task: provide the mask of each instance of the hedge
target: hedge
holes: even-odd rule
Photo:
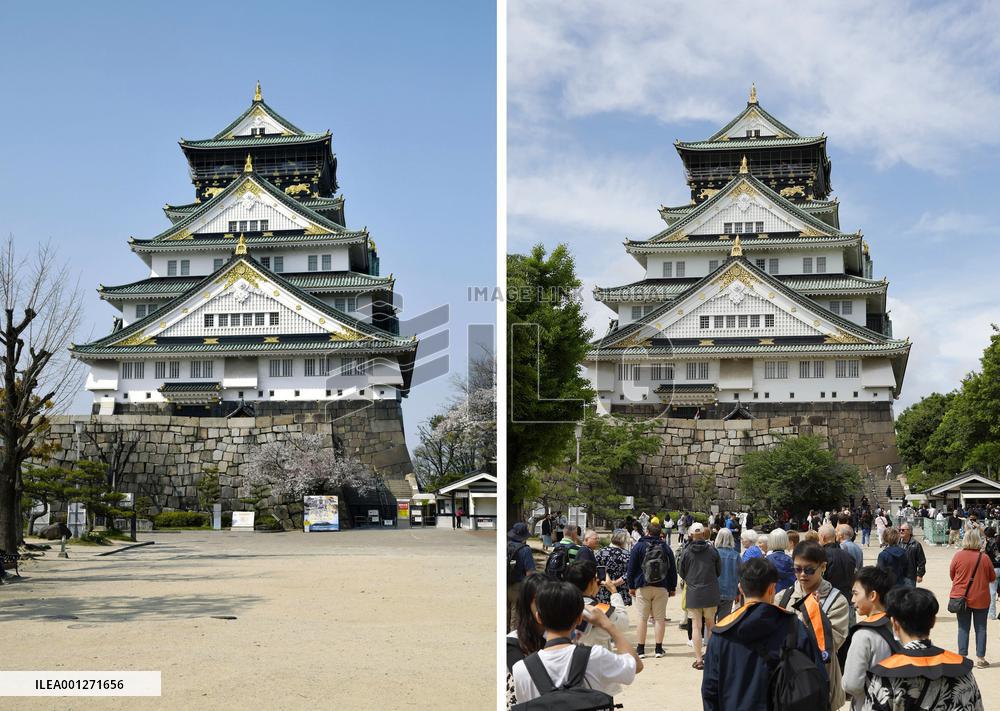
[[[206,527],[210,525],[210,519],[208,514],[200,512],[188,511],[169,511],[159,513],[153,517],[153,522],[154,528],[189,527]]]

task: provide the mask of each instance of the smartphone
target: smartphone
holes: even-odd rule
[[[601,582],[605,582],[607,575],[607,567],[600,564],[597,568],[597,579]]]

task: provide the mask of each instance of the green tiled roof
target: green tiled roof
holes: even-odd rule
[[[338,272],[281,273],[283,277],[294,286],[312,291],[347,291],[351,292],[390,288],[394,281],[391,277],[374,276],[355,272]],[[102,285],[98,290],[103,298],[125,297],[148,298],[172,298],[185,292],[201,281],[200,277],[187,278],[183,277],[153,277],[127,284],[106,287]]]
[[[712,140],[689,142],[676,141],[675,145],[678,150],[707,151],[712,150],[749,150],[765,148],[799,147],[827,141],[823,135],[815,137],[773,138],[738,138],[726,140]]]
[[[786,198],[780,195],[750,173],[739,174],[716,193],[695,207],[682,218],[644,242],[659,242],[676,233],[683,231],[683,227],[710,209],[718,202],[724,199],[738,186],[743,183],[748,184],[778,206],[804,222],[824,236],[842,236],[846,234],[819,219]],[[629,243],[636,244],[640,242],[630,240]]]
[[[269,343],[257,342],[206,344],[202,343],[160,343],[132,346],[118,346],[87,344],[74,346],[71,350],[74,355],[91,356],[130,357],[163,354],[177,355],[190,353],[205,354],[225,354],[281,352],[314,352],[347,351],[361,353],[375,352],[394,353],[416,350],[417,342],[402,338],[395,338],[391,341],[334,341],[319,338],[314,341],[305,341]]]
[[[591,343],[602,350],[615,347],[611,345],[603,345],[607,340],[619,341],[638,333],[663,315],[689,293],[693,293],[703,286],[708,284],[727,269],[734,260],[759,279],[803,308],[822,314],[826,319],[847,333],[876,344],[892,343],[891,339],[882,334],[859,325],[832,312],[808,297],[800,294],[777,278],[758,268],[744,257],[730,257],[717,269],[706,276],[689,285],[686,291],[678,295],[674,301],[665,303],[643,317],[643,320],[629,324]]]
[[[246,117],[258,106],[274,120],[294,134],[303,135],[303,131],[279,114],[263,100],[258,101],[253,101],[249,107],[220,132],[214,136],[214,139],[223,139]]]
[[[784,133],[793,138],[799,138],[799,134],[781,122],[775,117],[768,112],[758,103],[749,103],[748,101],[746,108],[707,140],[712,141],[717,141],[723,138],[729,130],[748,114],[755,110],[766,120]]]
[[[647,279],[615,287],[595,287],[593,291],[595,300],[607,302],[632,301],[657,301],[667,299],[672,300],[689,289],[699,279]],[[795,291],[817,295],[847,292],[852,293],[884,293],[887,289],[887,283],[880,280],[874,280],[846,274],[837,274],[824,277],[815,275],[811,276],[775,276],[784,284]]]
[[[157,389],[163,394],[184,393],[196,393],[222,390],[220,382],[202,381],[191,381],[189,382],[171,382],[165,383]]]
[[[672,392],[685,393],[708,393],[717,391],[716,385],[708,383],[703,384],[699,383],[662,383],[653,391],[657,394]]]
[[[844,233],[835,237],[770,237],[762,239],[752,236],[744,238],[741,234],[741,243],[744,249],[759,250],[791,246],[812,249],[824,249],[843,246],[856,246],[860,248],[862,239],[861,235]],[[733,244],[730,240],[709,240],[671,241],[654,242],[650,240],[633,241],[629,240],[625,242],[626,252],[640,254],[661,252],[665,250],[691,252],[718,252],[729,253]]]
[[[341,232],[315,235],[299,234],[266,236],[262,234],[244,236],[247,246],[251,248],[260,248],[311,245],[317,246],[331,244],[346,245],[367,243],[369,234],[365,231],[339,231]],[[223,248],[232,250],[236,244],[236,238],[227,237],[218,236],[181,240],[130,240],[130,246],[133,251],[139,253],[146,253],[166,251],[194,251]]]
[[[250,171],[233,180],[225,189],[207,201],[200,204],[200,209],[193,210],[187,216],[175,223],[151,239],[155,241],[166,240],[190,224],[204,212],[213,208],[249,180],[252,180],[280,202],[298,214],[321,226],[329,229],[331,233],[347,232],[345,228],[289,196],[254,171]]]
[[[111,334],[87,344],[71,346],[72,353],[86,353],[115,352],[125,354],[135,352],[146,352],[133,350],[145,346],[115,346],[115,344],[131,336],[143,334],[144,329],[162,319],[164,311],[175,308],[178,302],[183,302],[207,287],[213,284],[218,275],[229,270],[237,262],[244,262],[265,276],[276,285],[336,321],[360,333],[389,344],[398,345],[409,344],[415,349],[416,342],[401,338],[389,332],[360,320],[336,309],[310,293],[295,286],[283,277],[246,256],[233,256],[227,263],[149,315]],[[329,338],[328,334],[323,332],[316,334],[318,338]],[[373,341],[364,340],[359,342],[371,345]],[[102,351],[93,349],[111,349]]]
[[[305,143],[319,141],[330,137],[329,131],[325,133],[309,133],[297,135],[240,136],[229,139],[211,139],[193,140],[181,139],[179,142],[182,147],[187,148],[202,149],[256,147]]]
[[[909,352],[910,344],[905,341],[889,341],[885,343],[863,344],[843,344],[839,343],[825,344],[753,345],[693,346],[671,347],[634,347],[620,348],[612,346],[594,346],[587,355],[587,360],[613,360],[624,357],[667,356],[665,357],[727,355],[731,356],[744,355],[750,356],[811,353],[822,354],[848,354],[861,353],[881,356],[895,354],[904,355]]]

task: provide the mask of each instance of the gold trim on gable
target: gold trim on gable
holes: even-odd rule
[[[277,336],[265,336],[263,340],[264,343],[279,343],[279,337]]]
[[[126,347],[130,346],[147,345],[155,345],[155,339],[151,336],[146,336],[142,330],[139,332],[112,345]]]
[[[193,239],[193,234],[189,230],[185,229],[167,237],[166,239],[171,241],[184,240],[188,240]]]
[[[259,287],[258,272],[251,267],[246,262],[240,261],[225,274],[215,281],[218,283],[224,283],[224,289],[228,289],[237,281],[242,278],[255,287]]]
[[[757,281],[757,279],[751,272],[741,265],[737,263],[721,275],[715,279],[713,283],[720,284],[720,290],[724,290],[737,280],[752,288]]]

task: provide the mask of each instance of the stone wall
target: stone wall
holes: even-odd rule
[[[884,502],[886,486],[893,488],[893,497],[902,496],[902,487],[896,476],[901,470],[897,453],[891,402],[875,403],[812,403],[753,405],[753,419],[655,419],[653,432],[659,435],[663,445],[657,454],[642,458],[636,466],[621,473],[619,483],[623,494],[634,495],[658,508],[691,507],[697,479],[706,473],[714,474],[722,508],[737,507],[736,492],[743,454],[774,445],[784,436],[818,435],[841,461],[857,464],[862,474],[863,487],[856,495],[859,502],[862,495]],[[887,479],[885,472],[886,464],[892,465],[893,475]]]
[[[58,448],[53,465],[70,465],[78,458],[97,460],[97,447],[86,437],[77,437],[75,429],[78,424],[88,430],[103,446],[117,429],[142,431],[140,442],[127,467],[126,482],[137,482],[140,494],[152,497],[156,510],[198,509],[196,484],[208,465],[219,469],[223,511],[247,509],[238,499],[250,495],[243,483],[244,459],[252,444],[293,438],[302,434],[322,434],[331,448],[336,444],[381,474],[393,491],[409,491],[413,468],[405,442],[400,404],[391,400],[363,404],[342,401],[311,408],[301,405],[295,413],[239,418],[182,417],[152,414],[120,414],[104,416],[66,416],[53,418],[49,437]],[[301,512],[301,503],[285,504],[273,499],[274,514],[290,525]]]

